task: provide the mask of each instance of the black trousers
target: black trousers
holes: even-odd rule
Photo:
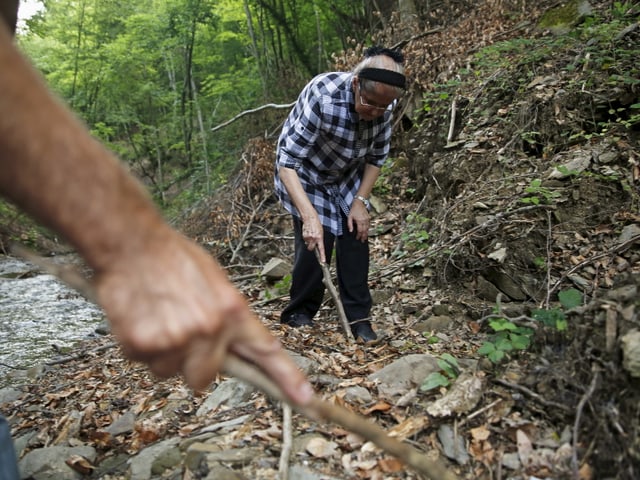
[[[347,217],[342,213],[343,234],[337,237],[325,228],[323,234],[326,259],[330,264],[334,245],[336,253],[336,266],[338,281],[338,288],[347,319],[351,321],[362,319],[369,317],[372,301],[368,283],[369,257],[369,244],[356,239],[356,231],[349,232],[347,226]],[[302,235],[302,222],[294,216],[293,220],[295,239],[295,254],[290,293],[290,302],[281,314],[281,319],[284,323],[293,313],[301,313],[313,318],[320,308],[324,295],[323,273],[314,251],[308,251]]]

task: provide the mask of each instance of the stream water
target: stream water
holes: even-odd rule
[[[12,257],[0,256],[0,387],[11,382],[12,373],[18,370],[10,367],[29,368],[42,363],[58,355],[54,349],[54,345],[63,349],[92,334],[104,318],[102,311],[51,275],[41,274],[32,265]]]

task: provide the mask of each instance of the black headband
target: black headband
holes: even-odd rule
[[[358,77],[374,81],[383,83],[404,89],[406,88],[406,77],[402,74],[388,69],[372,68],[364,68],[358,73]]]

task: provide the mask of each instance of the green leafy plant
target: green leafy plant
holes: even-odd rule
[[[413,213],[407,216],[406,221],[406,229],[401,235],[401,239],[406,248],[413,250],[419,250],[425,248],[430,239],[430,233],[425,228],[430,221],[430,219],[419,214]]]
[[[438,372],[432,372],[424,381],[420,388],[423,392],[442,387],[447,387],[460,375],[460,368],[457,359],[452,355],[448,353],[444,353],[438,358],[437,363],[441,370]]]
[[[533,310],[532,315],[533,318],[543,323],[545,326],[552,327],[559,331],[567,330],[568,324],[564,311],[558,308],[552,308],[550,309],[537,309]],[[565,310],[569,310],[582,304],[582,294],[576,289],[572,288],[558,292],[558,298],[562,306]]]
[[[558,198],[560,194],[546,187],[542,186],[542,179],[533,179],[529,186],[525,188],[525,193],[528,195],[519,200],[523,203],[538,205],[542,203],[545,204],[551,204],[554,199]]]
[[[479,354],[487,356],[493,363],[500,363],[512,350],[526,350],[530,345],[532,336],[534,332],[532,329],[519,326],[512,322],[501,317],[490,320],[489,324],[495,333],[482,345],[478,351]]]
[[[269,288],[264,291],[264,296],[267,300],[287,294],[289,292],[291,284],[291,274],[286,274],[282,279],[278,281],[274,284],[273,288]]]

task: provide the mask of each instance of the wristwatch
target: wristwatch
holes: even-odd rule
[[[370,200],[361,195],[357,195],[356,194],[355,199],[357,199],[364,203],[365,206],[368,211],[370,208]]]

